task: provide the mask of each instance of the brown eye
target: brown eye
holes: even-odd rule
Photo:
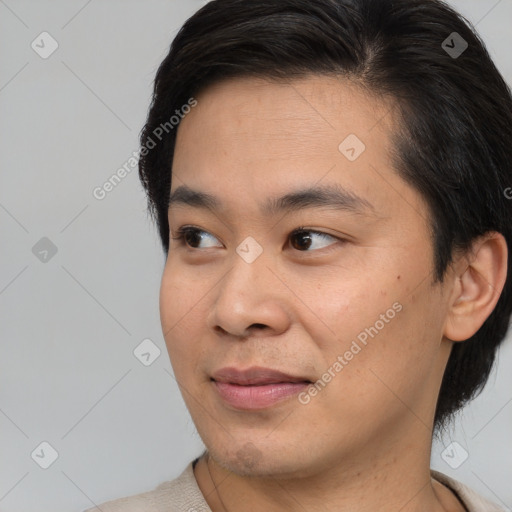
[[[196,248],[197,245],[200,245],[202,237],[199,235],[198,230],[193,229],[189,229],[184,231],[183,235],[183,239],[186,243],[192,247]]]
[[[293,232],[290,238],[291,245],[296,249],[300,251],[304,251],[309,249],[314,244],[315,240],[321,239],[328,240],[335,240],[336,242],[337,238],[322,232],[317,231],[303,228],[299,228]],[[314,249],[319,249],[333,244],[326,243],[318,247],[314,247]]]
[[[215,238],[214,236],[203,230],[197,228],[191,227],[180,227],[177,231],[177,236],[172,237],[173,240],[177,240],[180,244],[184,245],[193,249],[199,249],[202,247],[198,247],[201,243],[209,237],[211,238]],[[211,243],[208,247],[214,246]]]
[[[311,237],[307,231],[298,231],[294,232],[290,238],[291,244],[294,248],[299,250],[308,249],[311,244]]]

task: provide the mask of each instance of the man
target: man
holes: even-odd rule
[[[498,346],[505,337],[512,308],[510,276],[507,272],[512,236],[512,213],[506,190],[512,181],[512,100],[509,90],[477,36],[451,8],[437,0],[212,0],[185,23],[157,72],[153,101],[141,139],[140,173],[167,257],[161,285],[160,304],[162,328],[177,382],[206,449],[177,479],[149,492],[101,505],[105,511],[403,511],[500,511],[461,483],[429,469],[432,437],[486,383]]]

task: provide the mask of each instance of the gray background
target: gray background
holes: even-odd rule
[[[150,223],[136,167],[102,200],[95,199],[92,192],[127,162],[138,147],[138,135],[146,116],[155,72],[178,28],[204,2],[199,0],[178,1],[74,0],[46,1],[0,0],[0,217],[2,242],[0,273],[0,317],[2,348],[0,362],[0,512],[77,512],[104,501],[149,490],[180,473],[184,467],[203,448],[176,386],[160,329],[158,291],[164,258],[155,228]],[[512,508],[512,403],[512,350],[510,339],[499,353],[499,363],[482,395],[466,408],[452,432],[434,446],[432,466],[460,480],[505,507]],[[501,72],[511,84],[512,0],[460,0],[450,2],[476,24]],[[439,454],[454,440],[467,450],[469,458],[453,470]],[[50,33],[60,46],[44,60],[30,46],[44,30]],[[146,367],[132,352],[146,338],[162,351],[160,356]],[[46,440],[59,455],[47,470],[38,465],[49,461],[50,450],[38,446]],[[46,236],[58,250],[54,256],[44,240]],[[465,454],[449,451],[455,460]]]

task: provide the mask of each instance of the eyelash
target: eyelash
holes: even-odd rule
[[[185,239],[185,235],[190,232],[207,233],[207,231],[191,226],[182,226],[176,230],[177,235],[170,238],[179,242],[179,245],[184,246],[193,251],[197,251],[202,249],[187,246]],[[312,233],[333,239],[341,243],[345,243],[346,240],[324,232],[311,229],[302,226],[292,231],[289,236],[288,239],[294,235],[301,233]],[[336,244],[335,242],[325,247],[311,251],[306,250],[297,252],[306,252],[329,251],[333,249]]]

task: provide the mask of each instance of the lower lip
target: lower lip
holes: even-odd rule
[[[306,382],[287,382],[259,385],[240,385],[223,382],[212,381],[221,398],[230,405],[236,408],[250,410],[261,409],[269,407],[290,397],[296,395],[310,384]]]

